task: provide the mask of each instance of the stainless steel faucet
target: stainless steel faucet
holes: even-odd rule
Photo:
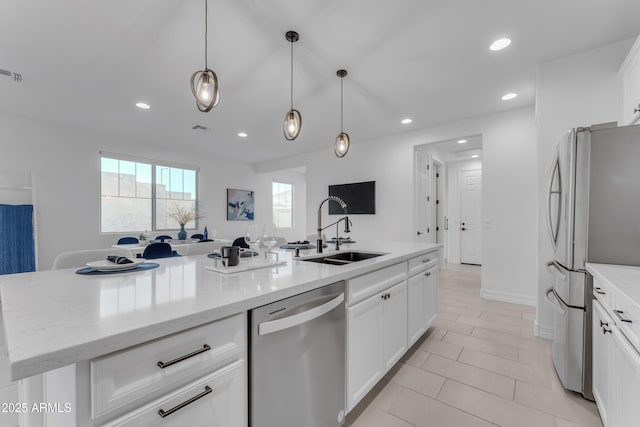
[[[329,201],[333,201],[339,203],[343,210],[346,216],[347,212],[347,204],[343,200],[338,197],[334,196],[329,196],[321,202],[318,208],[317,239],[317,253],[322,253],[323,241],[322,236],[322,232],[323,228],[321,222],[321,209],[324,204]],[[345,232],[349,232],[349,221],[347,217],[345,217],[330,225],[329,226],[339,223],[341,220],[346,218],[345,225]],[[337,243],[337,248],[339,248],[339,244]],[[338,238],[335,239],[338,243]]]

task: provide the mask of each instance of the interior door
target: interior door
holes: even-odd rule
[[[482,171],[479,169],[462,171],[461,170],[459,183],[460,187],[460,216],[461,220],[460,227],[461,232],[460,255],[460,262],[464,264],[474,264],[481,265],[482,261],[481,246],[481,211]]]

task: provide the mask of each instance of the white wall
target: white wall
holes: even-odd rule
[[[35,178],[37,211],[38,263],[39,269],[49,269],[55,256],[62,251],[92,248],[107,248],[123,234],[101,234],[99,220],[100,198],[100,151],[106,151],[192,165],[200,166],[199,187],[202,209],[206,217],[201,220],[201,229],[206,224],[209,229],[217,228],[219,238],[234,238],[244,235],[247,221],[226,221],[226,188],[254,190],[256,195],[255,216],[257,223],[271,223],[271,181],[277,177],[294,183],[298,204],[295,208],[298,213],[296,223],[301,230],[305,230],[304,205],[306,201],[304,186],[304,175],[289,171],[256,175],[251,165],[213,157],[209,154],[181,149],[178,141],[173,152],[75,128],[54,125],[0,113],[0,170],[33,171]],[[291,237],[298,234],[295,230],[290,233]]]
[[[563,133],[567,132],[570,128],[618,120],[621,116],[622,96],[622,88],[618,70],[634,40],[626,40],[561,59],[544,63],[538,66],[536,102],[538,176],[538,196],[540,200],[538,207],[539,227],[538,246],[539,250],[538,271],[538,305],[536,325],[539,335],[550,338],[553,330],[551,310],[545,301],[544,290],[551,286],[552,277],[545,269],[544,264],[554,258],[548,233],[546,218],[546,193],[550,169],[556,145]]]
[[[483,134],[483,259],[482,279],[484,295],[491,298],[514,301],[534,305],[536,300],[537,236],[537,178],[534,112],[532,106],[441,125],[362,143],[352,134],[352,149],[344,159],[334,157],[331,141],[323,151],[263,163],[256,166],[258,172],[302,166],[307,168],[307,229],[310,234],[315,228],[318,203],[327,196],[327,186],[331,184],[376,180],[376,215],[353,215],[352,239],[359,240],[375,239],[412,241],[414,234],[413,187],[413,152],[415,146],[449,139],[464,135]],[[324,208],[323,222],[329,219]]]
[[[460,172],[467,170],[482,170],[482,160],[478,159],[446,163],[446,173],[447,179],[446,184],[447,204],[448,230],[445,232],[447,240],[446,249],[446,257],[449,263],[460,263],[460,245],[461,235],[460,230],[461,226],[460,217],[460,203],[459,180]]]

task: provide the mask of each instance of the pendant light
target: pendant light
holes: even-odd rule
[[[350,139],[348,134],[343,131],[343,78],[348,75],[346,70],[341,69],[337,71],[337,75],[341,80],[341,121],[340,134],[337,136],[334,147],[334,152],[337,157],[342,158],[347,154],[350,147]]]
[[[290,141],[295,140],[298,136],[300,132],[302,124],[301,113],[293,108],[293,43],[299,40],[299,36],[297,32],[293,31],[288,31],[285,35],[286,39],[291,43],[291,93],[290,110],[286,113],[283,125],[283,129],[285,138]]]
[[[205,70],[195,71],[191,77],[191,89],[196,101],[197,108],[202,112],[208,112],[219,104],[220,97],[218,81],[216,73],[208,68],[207,56],[208,16],[208,0],[205,0]]]

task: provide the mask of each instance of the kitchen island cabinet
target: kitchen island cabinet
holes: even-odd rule
[[[638,332],[640,325],[640,267],[634,267],[599,264],[587,264],[587,271],[593,275],[594,300],[593,333],[593,390],[596,403],[605,427],[636,427],[640,418],[640,408],[637,403],[640,392],[640,342]]]
[[[171,370],[184,369],[189,372],[179,381],[167,381],[156,388],[139,385],[150,379],[139,379],[141,383],[127,387],[120,377],[122,387],[109,385],[103,395],[109,396],[106,401],[97,402],[100,386],[92,382],[102,367],[128,366],[129,357],[118,357],[172,338],[178,339],[191,331],[245,316],[251,309],[342,280],[348,280],[400,264],[404,278],[394,291],[395,301],[405,301],[394,310],[404,313],[399,318],[402,342],[391,356],[391,350],[386,357],[385,365],[401,356],[406,347],[406,272],[408,259],[438,250],[441,245],[405,243],[362,243],[357,249],[385,253],[377,258],[339,266],[306,262],[293,258],[290,252],[280,253],[287,265],[233,274],[217,273],[205,268],[213,262],[204,255],[156,260],[161,267],[152,270],[95,276],[77,275],[74,269],[18,274],[0,278],[10,374],[14,380],[45,374],[45,402],[71,402],[72,412],[45,413],[46,426],[154,425],[161,409],[166,412],[177,406],[183,407],[164,420],[186,420],[223,407],[245,415],[221,422],[229,426],[246,425],[246,362],[248,357],[245,334],[241,341],[246,343],[230,352],[223,351],[204,365],[199,364],[221,347],[204,342],[194,347],[190,344],[180,350],[188,354],[208,344],[212,349],[195,356],[182,367],[170,366],[162,376],[170,377]],[[218,390],[228,390],[223,398],[207,390],[210,382],[224,384]],[[191,371],[185,367],[190,364],[202,366]],[[196,397],[194,404],[180,406],[185,401],[192,401]],[[102,369],[109,382],[109,369]],[[159,361],[154,356],[148,360],[153,364]],[[169,354],[161,360],[180,356]],[[133,400],[123,399],[128,394]]]

